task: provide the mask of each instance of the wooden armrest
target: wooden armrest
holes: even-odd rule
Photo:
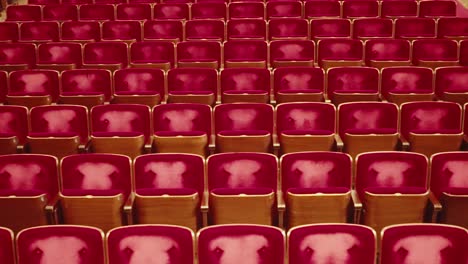
[[[442,210],[442,205],[439,201],[435,196],[433,192],[429,192],[428,203],[428,210],[427,215],[428,219],[426,219],[432,223],[437,223],[438,218],[440,213]]]
[[[278,216],[278,220],[279,218],[278,224],[280,228],[285,228],[284,220],[285,210],[286,212],[286,207],[282,191],[279,190],[277,193],[277,198]]]
[[[131,193],[128,197],[128,198],[124,205],[123,206],[123,211],[124,217],[126,221],[126,224],[129,225],[133,224],[133,206],[135,198],[135,197],[134,193]]]
[[[208,191],[204,191],[201,203],[202,224],[202,226],[208,226],[208,218],[209,204],[208,206],[209,196]]]
[[[399,140],[400,149],[404,151],[409,151],[410,149],[410,143],[404,136],[400,135]]]
[[[59,195],[57,195],[48,201],[48,202],[45,207],[45,211],[47,219],[47,220],[49,223],[50,224],[59,224],[58,210],[60,199]]]
[[[344,148],[344,144],[340,136],[336,133],[334,137],[335,137],[335,147],[336,151],[341,152],[342,152]]]
[[[147,154],[152,153],[152,143],[148,144],[145,144],[144,147],[143,153]]]
[[[351,193],[351,197],[353,202],[354,210],[354,223],[359,224],[362,212],[362,208],[363,206],[361,201],[356,190],[352,190]]]

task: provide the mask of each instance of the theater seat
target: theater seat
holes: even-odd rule
[[[202,205],[205,209],[207,202],[204,197],[204,181],[205,177],[204,168],[204,159],[197,155],[176,153],[172,154],[151,154],[139,156],[135,161],[134,167],[135,175],[135,223],[140,224],[167,224],[183,226],[187,227],[195,231],[202,226]]]
[[[111,71],[117,70],[122,68],[126,68],[128,64],[128,46],[125,42],[102,41],[100,42],[90,43],[86,43],[83,48],[83,67],[90,69],[107,69]]]
[[[116,71],[114,74],[113,84],[114,82],[114,91],[112,103],[137,104],[143,104],[152,107],[159,104],[165,100],[165,80],[164,73],[161,69],[141,68],[129,68]]]
[[[20,24],[20,37],[19,41],[24,42],[38,43],[45,42],[54,42],[59,41],[60,30],[59,29],[59,23],[55,21],[44,21],[40,22],[24,22]]]
[[[225,2],[223,1],[218,1],[220,2],[213,1],[203,2],[197,1],[197,2],[191,5],[191,17],[193,20],[200,19],[213,19],[226,20],[227,16],[227,6]]]
[[[277,103],[293,102],[324,101],[324,70],[317,67],[280,67],[273,70],[273,89],[275,97]]]
[[[152,18],[152,7],[150,4],[138,3],[121,3],[123,4],[118,4],[116,7],[116,19],[119,20],[151,20]]]
[[[130,264],[136,261],[153,261],[166,260],[170,263],[179,263],[194,264],[194,251],[195,235],[190,229],[178,226],[162,225],[142,225],[140,226],[129,226],[116,228],[107,233],[106,240],[106,245],[109,262],[114,263]]]
[[[265,41],[255,40],[231,40],[224,43],[224,68],[241,67],[257,67],[266,68],[268,65],[268,46]]]
[[[377,101],[379,98],[379,72],[377,69],[368,67],[335,67],[327,70],[327,85],[326,89],[327,93],[327,99],[336,105],[347,102],[366,101]]]
[[[6,9],[6,20],[9,21],[15,21],[19,22],[30,21],[39,21],[42,19],[42,15],[41,6],[37,5],[9,5]]]
[[[266,40],[267,28],[266,21],[256,18],[252,18],[250,19],[232,19],[227,21],[226,29],[227,35],[227,40],[237,40],[241,39],[254,40]]]
[[[351,22],[349,19],[335,18],[326,18],[322,19],[314,19],[310,21],[310,30],[312,39],[317,40],[328,38],[336,38],[340,37],[345,38],[351,38]],[[305,2],[308,3],[310,2]]]
[[[9,89],[7,94],[6,101],[9,104],[25,106],[29,108],[40,105],[48,105],[57,101],[60,85],[59,78],[59,74],[57,71],[49,70],[18,70],[10,73],[9,80]]]
[[[384,264],[397,263],[420,262],[429,263],[435,261],[442,263],[462,263],[466,262],[468,258],[468,254],[464,246],[468,241],[468,234],[466,229],[454,226],[447,225],[425,224],[406,224],[402,225],[395,225],[385,228],[382,233],[382,237],[380,253],[381,263]]]
[[[468,33],[464,30],[468,25],[468,18],[464,17],[442,17],[438,19],[437,28],[437,32],[438,38],[446,38],[458,40],[462,40],[468,38]]]
[[[5,213],[0,219],[0,226],[9,228],[15,233],[25,228],[36,226],[51,224],[57,224],[58,218],[57,210],[58,180],[58,160],[54,157],[48,155],[34,154],[12,154],[0,156],[0,204]]]
[[[318,42],[318,49],[317,53],[318,61],[318,65],[326,69],[333,67],[344,66],[360,66],[363,62],[363,45],[360,40],[340,38],[334,38],[332,39],[323,39]]]
[[[277,183],[278,179],[277,175],[278,165],[277,158],[271,154],[261,153],[218,153],[210,156],[207,160],[206,166],[208,183],[209,201],[209,224],[223,224],[242,223],[271,225],[276,224],[277,206]]]
[[[61,40],[64,41],[72,42],[85,43],[99,41],[101,38],[101,30],[99,22],[95,21],[64,21],[61,26]]]
[[[153,68],[157,69],[168,70],[175,67],[175,55],[176,49],[174,43],[169,41],[144,41],[142,42],[135,42],[130,45],[130,67],[135,68]]]
[[[428,157],[437,152],[452,151],[459,150],[463,139],[462,125],[462,109],[460,105],[452,102],[447,102],[438,101],[434,102],[410,102],[402,104],[400,109],[400,132],[402,137],[408,141],[407,147],[410,151],[422,153]]]
[[[284,217],[285,227],[290,228],[306,224],[331,222],[334,223],[354,222],[355,209],[351,197],[352,160],[349,155],[337,152],[300,152],[298,153],[290,153],[283,156],[280,163],[281,183],[282,194],[277,194],[284,200],[279,202],[279,208],[285,205],[285,212]]]
[[[282,154],[304,151],[326,151],[335,149],[337,146],[337,141],[342,141],[336,138],[336,130],[335,126],[336,112],[334,105],[320,102],[294,102],[290,103],[283,103],[276,106],[276,121],[277,135],[280,146],[280,150]]]
[[[215,106],[214,111],[215,132],[216,140],[216,150],[219,152],[271,152],[273,144],[273,115],[274,111],[272,106],[267,104],[253,103],[235,103],[233,104],[223,104]]]
[[[402,66],[409,66],[411,63],[410,59],[411,53],[411,43],[409,40],[399,39],[371,39],[366,41],[365,46],[365,64],[370,67],[375,67],[381,69],[385,67]]]
[[[0,70],[8,72],[18,70],[24,70],[29,69],[35,67],[36,61],[36,48],[34,44],[28,43],[0,43]]]
[[[169,71],[167,75],[168,89],[168,97],[167,99],[168,103],[199,103],[211,105],[215,104],[217,98],[218,82],[218,74],[217,70],[208,68],[177,68]]]
[[[315,49],[315,45],[313,41],[309,40],[277,40],[270,42],[269,48],[270,64],[272,68],[280,67],[303,66],[314,66]]]
[[[216,41],[208,41],[204,40],[202,41],[189,41],[181,42],[177,44],[177,66],[180,68],[209,68],[218,69],[221,65],[221,46],[220,42]]]
[[[399,38],[411,40],[421,39],[428,38],[435,38],[436,34],[436,24],[434,19],[430,18],[411,18],[413,17],[408,18],[398,18],[395,22],[395,33],[394,31],[395,38]]]
[[[0,154],[13,154],[19,152],[23,152],[26,141],[26,137],[29,130],[29,125],[28,110],[25,106],[5,105],[0,105]]]
[[[270,72],[268,69],[260,68],[227,68],[221,71],[220,81],[221,87],[221,101],[224,103],[246,102],[269,103],[270,101]]]
[[[165,104],[154,107],[153,112],[154,135],[153,136],[153,151],[161,153],[188,153],[197,154],[201,156],[205,156],[209,154],[208,146],[213,144],[211,130],[211,106],[201,104],[179,103],[173,104]]]
[[[268,25],[268,36],[269,40],[279,40],[283,39],[288,40],[290,39],[307,40],[309,35],[308,29],[309,25],[308,21],[304,19],[296,18],[277,18],[270,21]]]
[[[397,148],[399,137],[398,131],[399,111],[396,104],[380,102],[353,102],[349,103],[344,103],[338,106],[338,128],[339,134],[344,143],[344,151],[350,154],[353,158],[360,153],[372,151],[391,151]]]
[[[82,63],[82,46],[78,43],[56,42],[50,42],[46,43],[43,43],[38,46],[38,53],[37,68],[44,69],[48,69],[60,71],[73,69],[80,68]]]
[[[447,39],[436,39],[432,40],[417,40],[413,42],[412,61],[413,65],[429,67],[434,69],[439,67],[448,66],[454,66],[458,65],[458,44],[456,41]]]
[[[78,154],[67,156],[61,160],[60,173],[61,177],[60,202],[63,219],[63,224],[69,224],[84,225],[96,227],[106,232],[111,229],[126,224],[131,224],[132,220],[128,212],[131,212],[131,206],[133,198],[131,194],[131,159],[126,156],[114,154]]]
[[[89,110],[94,106],[103,104],[111,100],[112,92],[112,75],[110,71],[102,69],[77,69],[75,70],[67,70],[62,72],[61,79],[61,90],[59,102],[63,104],[76,104],[86,106]]]
[[[233,2],[228,5],[228,9],[229,19],[243,19],[248,18],[261,19],[265,19],[265,4],[261,2]]]
[[[467,87],[464,83],[468,77],[468,67],[441,67],[436,69],[435,74],[435,92],[438,99],[446,101],[456,102],[462,105],[468,102],[468,92]]]
[[[225,38],[225,25],[224,21],[220,20],[212,19],[197,19],[193,20],[185,22],[185,40],[207,40],[223,42]]]
[[[30,228],[23,230],[18,234],[16,244],[17,248],[18,264],[22,264],[38,262],[40,263],[50,260],[55,261],[58,259],[68,263],[78,261],[93,264],[105,264],[104,239],[104,233],[100,230],[96,228],[82,226],[68,225],[62,225],[60,226],[49,226]]]
[[[30,118],[31,130],[28,135],[27,142],[28,151],[32,153],[48,154],[55,156],[59,159],[67,155],[76,154],[84,149],[89,139],[89,133],[88,112],[85,107],[76,105],[51,105],[49,106],[37,106],[32,108],[29,116]]]
[[[415,153],[405,152],[393,152],[385,151],[383,152],[370,152],[361,154],[357,156],[356,161],[355,189],[364,209],[362,217],[358,223],[364,224],[376,230],[377,234],[386,226],[394,224],[413,223],[421,223],[425,219],[426,207],[429,203],[428,175],[428,160],[424,155]]]
[[[150,150],[152,139],[151,135],[152,127],[150,108],[146,105],[126,104],[110,104],[108,105],[97,105],[91,109],[91,135],[90,148],[92,152],[101,153],[113,153],[125,155],[134,158]]]

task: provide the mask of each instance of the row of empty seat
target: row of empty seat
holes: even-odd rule
[[[216,19],[235,19],[242,18],[271,19],[288,17],[296,18],[339,17],[347,18],[372,17],[456,17],[456,2],[451,0],[439,1],[428,0],[424,1],[377,1],[373,0],[357,1],[333,1],[323,0],[321,1],[307,1],[303,4],[299,1],[270,1],[266,3],[260,2],[235,2],[227,4],[223,2],[203,2],[191,4],[179,3],[165,3],[152,5],[148,4],[120,4],[116,5],[108,4],[86,4],[78,6],[72,5],[47,5],[43,7],[38,5],[27,5],[9,6],[6,11],[8,21],[16,21],[65,20],[108,20],[121,19],[125,20],[178,19],[186,20],[203,18]]]
[[[377,68],[367,67],[335,67],[327,70],[311,67],[281,67],[271,71],[264,68],[226,68],[220,71],[207,68],[177,68],[169,70],[166,75],[162,69],[139,69],[133,68],[117,70],[114,74],[104,69],[79,69],[59,71],[41,69],[13,71],[9,73],[0,71],[0,103],[13,105],[34,106],[54,103],[83,105],[89,107],[105,103],[126,103],[145,104],[151,107],[161,103],[202,103],[210,105],[239,102],[275,103],[317,101],[327,101],[337,105],[344,102],[361,101],[377,101],[381,100],[393,102],[399,105],[405,102],[439,100],[456,102],[462,105],[468,101],[466,82],[468,75],[468,67],[438,67],[435,72],[431,68],[419,67],[384,67],[380,72]]]
[[[301,151],[324,150],[344,150],[354,156],[359,153],[367,151],[404,149],[422,153],[428,156],[441,151],[452,151],[460,149],[463,141],[463,129],[468,134],[468,123],[465,117],[464,128],[462,109],[458,104],[446,102],[412,102],[403,104],[400,111],[396,104],[380,102],[369,102],[347,103],[340,105],[337,112],[331,103],[287,103],[278,105],[275,112],[271,105],[254,103],[222,104],[214,107],[213,116],[210,106],[199,104],[165,104],[154,107],[153,112],[147,105],[125,104],[109,104],[92,107],[89,119],[86,107],[70,105],[39,106],[32,109],[30,115],[25,107],[17,106],[0,106],[1,115],[2,153],[14,153],[24,150],[23,145],[27,145],[26,151],[37,153],[46,153],[60,157],[69,154],[81,152],[118,153],[134,157],[149,151],[194,153],[204,156],[216,152],[230,152],[237,151],[287,153]]]
[[[210,156],[206,161],[199,155],[175,153],[140,155],[133,162],[129,157],[115,154],[81,154],[66,156],[60,162],[53,156],[37,154],[13,154],[0,156],[1,182],[1,207],[9,213],[0,219],[0,224],[16,231],[33,226],[49,224],[74,224],[94,226],[106,230],[123,225],[140,224],[170,224],[186,226],[194,230],[207,225],[242,223],[276,225],[285,228],[314,223],[355,223],[370,226],[378,232],[387,225],[406,223],[439,222],[467,227],[468,219],[465,214],[467,189],[464,172],[468,165],[468,152],[443,152],[432,156],[430,166],[427,157],[418,153],[387,151],[361,153],[353,164],[350,155],[337,152],[305,152],[286,154],[279,162],[275,156],[265,153],[223,153]]]
[[[383,18],[365,18],[352,20],[337,18],[315,19],[310,22],[304,19],[287,18],[268,21],[254,19],[230,20],[226,23],[220,20],[205,19],[191,20],[186,22],[171,20],[153,20],[142,23],[138,21],[108,21],[101,23],[89,21],[70,21],[62,23],[50,21],[34,22],[6,22],[0,23],[1,34],[0,38],[1,42],[29,42],[74,41],[85,42],[105,40],[132,42],[144,40],[168,40],[176,43],[185,40],[203,40],[220,41],[242,39],[265,40],[317,40],[327,38],[347,38],[368,39],[383,38],[420,39],[448,38],[453,39],[462,39],[468,35],[463,25],[468,24],[468,18],[454,18],[440,19],[437,23],[432,19],[400,19],[394,20]]]
[[[341,66],[361,66],[365,64],[376,67],[411,65],[422,66],[434,68],[445,66],[468,65],[468,40],[462,41],[460,45],[455,41],[446,39],[426,40],[415,40],[412,45],[407,40],[369,40],[365,46],[361,40],[335,38],[318,40],[317,49],[313,40],[276,40],[269,43],[259,40],[231,40],[223,43],[212,41],[188,41],[179,43],[175,49],[173,42],[148,41],[131,43],[130,49],[125,42],[106,41],[86,43],[83,47],[76,43],[44,43],[36,52],[36,45],[29,43],[0,43],[0,69],[8,71],[23,69],[32,69],[36,67],[59,70],[81,68],[97,68],[113,70],[130,67],[143,68],[161,68],[167,70],[175,66],[187,68],[236,68],[243,67],[258,68],[292,66],[318,66],[325,69]]]
[[[205,228],[196,234],[188,229],[176,226],[160,225],[133,226],[113,229],[105,234],[99,229],[83,226],[51,226],[26,229],[15,236],[7,229],[0,229],[1,262],[5,264],[24,264],[59,259],[66,263],[111,264],[149,263],[190,264],[196,263],[205,264],[231,263],[235,262],[281,264],[285,263],[296,264],[323,263],[327,262],[358,264],[376,264],[378,254],[381,264],[405,263],[441,263],[464,264],[468,258],[464,247],[468,241],[468,233],[466,229],[445,225],[395,225],[385,229],[381,239],[377,239],[374,231],[364,226],[336,224],[309,225],[296,228],[287,233],[273,227],[258,225],[224,225]]]

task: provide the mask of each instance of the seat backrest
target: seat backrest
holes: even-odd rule
[[[187,3],[174,3],[168,2],[170,3],[164,3],[158,4],[154,6],[154,19],[169,19],[188,20],[189,18],[189,7]]]
[[[132,40],[141,41],[142,37],[142,29],[140,21],[107,21],[102,24],[102,38],[105,40]]]
[[[179,103],[175,104],[164,104],[153,107],[153,116],[154,130],[155,134],[161,133],[163,135],[167,133],[177,135],[177,134],[182,135],[198,134],[201,132],[210,138],[211,134],[211,106],[201,104]]]
[[[295,190],[300,193],[330,192],[332,193],[349,191],[351,189],[352,167],[352,159],[348,154],[336,152],[299,152],[286,154],[282,156],[280,165],[281,181],[281,186],[284,196],[291,189]]]
[[[9,21],[39,21],[42,19],[42,15],[41,6],[37,5],[9,5],[7,6],[6,15],[6,20]]]
[[[155,63],[168,62],[172,68],[175,63],[175,47],[174,43],[167,41],[146,41],[142,42],[135,42],[131,44],[130,49],[130,63]]]
[[[270,40],[273,38],[280,38],[299,37],[303,38],[308,36],[308,27],[309,25],[307,19],[293,18],[278,18],[270,21],[268,25],[268,36]]]
[[[393,134],[398,132],[398,115],[399,113],[397,105],[392,103],[376,102],[352,102],[350,103],[344,103],[339,105],[338,110],[338,129],[340,136],[344,139],[346,134]]]
[[[419,60],[427,60],[431,61],[440,60],[458,61],[458,44],[456,41],[447,39],[427,39],[425,40],[415,40],[413,43],[413,64],[417,64]]]
[[[466,17],[442,17],[438,19],[437,28],[438,37],[440,38],[451,37],[466,37],[468,34],[465,30],[468,26],[468,18]]]
[[[13,264],[15,263],[14,242],[14,236],[13,232],[9,229],[2,227],[0,227],[0,260],[2,263],[9,264]]]
[[[29,68],[34,67],[36,62],[36,46],[31,43],[0,43],[0,64],[25,64]]]
[[[62,94],[68,94],[72,95],[81,94],[103,94],[106,101],[109,101],[111,97],[112,79],[111,72],[107,70],[101,69],[77,69],[73,70],[67,70],[62,72],[61,78],[62,86],[61,84]]]
[[[12,195],[19,196],[36,196],[44,194],[50,199],[57,195],[59,182],[58,175],[58,162],[56,158],[52,156],[39,154],[12,154],[0,156],[0,188],[1,196],[8,196]]]
[[[324,70],[320,68],[316,67],[282,67],[276,68],[273,72],[273,84],[275,93],[282,91],[286,91],[293,92],[296,90],[298,92],[305,92],[309,91],[318,92],[324,92]]]
[[[433,101],[429,102],[412,102],[401,104],[400,117],[401,126],[400,126],[401,134],[407,138],[411,132],[416,133],[428,134],[439,133],[449,133],[449,134],[462,132],[461,122],[462,124],[462,109],[459,104],[451,102]]]
[[[225,20],[227,16],[227,7],[226,3],[223,2],[225,1],[217,2],[213,1],[209,2],[203,2],[197,1],[197,3],[192,4],[191,9],[192,20],[193,19],[221,19]]]
[[[59,41],[59,23],[55,21],[44,21],[40,22],[23,22],[20,26],[20,40],[23,41]]]
[[[398,39],[371,39],[366,41],[365,46],[365,60],[368,65],[372,60],[383,61],[387,60],[388,61],[410,61],[410,56],[411,44],[408,40]]]
[[[221,46],[220,42],[216,41],[208,41],[202,40],[204,41],[189,41],[181,42],[177,44],[177,60],[181,62],[184,61],[215,61],[220,63],[221,59]]]
[[[80,144],[87,144],[89,137],[89,132],[88,111],[84,106],[72,105],[48,105],[46,106],[37,106],[32,108],[30,112],[31,134],[34,135],[51,136],[66,137],[78,135],[80,138]]]
[[[185,23],[185,32],[187,40],[193,40],[202,39],[200,40],[208,39],[212,39],[220,41],[224,41],[225,31],[225,25],[224,21],[220,20],[210,19],[197,19],[195,20],[190,20]]]
[[[216,95],[217,89],[217,72],[215,69],[201,68],[177,68],[169,70],[167,77],[168,85],[168,93],[175,92],[210,92]]]
[[[0,24],[0,42],[17,42],[19,39],[19,23],[15,22],[3,22],[1,23]]]
[[[277,188],[277,174],[278,164],[277,159],[274,155],[265,153],[221,153],[210,156],[207,160],[207,167],[208,189],[210,192],[214,189],[257,189],[255,188],[267,189],[271,192],[276,192]]]
[[[343,1],[342,12],[342,16],[345,18],[368,17],[378,17],[379,13],[379,3],[378,1],[366,0],[356,0],[348,1],[350,0],[346,1]]]
[[[127,67],[128,63],[128,47],[126,43],[122,42],[116,42],[112,41],[106,42],[102,42],[88,43],[84,45],[83,52],[83,62],[86,64],[120,64],[122,68]]]
[[[391,19],[379,18],[363,18],[361,19],[357,19],[353,21],[353,34],[354,38],[363,38],[370,37],[374,38],[378,37],[383,38],[391,38],[393,35],[393,22]]]
[[[116,5],[116,18],[119,20],[151,20],[152,18],[152,7],[150,4],[136,3],[125,3],[121,4]]]
[[[382,69],[381,78],[381,91],[382,95],[387,96],[390,92],[393,93],[403,94],[410,93],[431,93],[434,91],[433,80],[433,73],[430,68],[418,67],[406,67],[390,67]]]
[[[99,41],[101,38],[101,31],[99,22],[95,21],[64,21],[61,26],[61,40],[73,40],[94,41]]]
[[[376,235],[374,230],[368,227],[362,225],[344,224],[316,224],[312,225],[306,225],[294,228],[289,231],[287,236],[289,259],[289,263],[303,264],[314,263],[325,263],[330,260],[332,263],[361,264],[371,264],[376,263]]]
[[[256,19],[232,19],[227,22],[227,40],[243,38],[250,39],[248,38],[260,39],[258,38],[266,39],[266,23],[264,20]]]
[[[315,19],[310,22],[311,32],[311,38],[337,37],[351,37],[351,22],[349,19],[333,18],[326,19]]]
[[[270,60],[272,61],[276,60],[281,61],[296,61],[307,60],[314,61],[315,45],[313,41],[309,40],[277,40],[270,42],[269,49],[270,47]]]
[[[27,108],[22,106],[8,105],[0,105],[0,136],[5,137],[16,136],[20,145],[24,144],[29,130],[28,112]]]
[[[204,161],[202,157],[197,155],[177,153],[160,153],[158,154],[152,154],[142,155],[136,158],[134,165],[135,190],[137,194],[144,195],[162,195],[166,194],[173,195],[185,195],[194,193],[198,193],[200,199],[203,195],[204,187]]]
[[[382,1],[381,6],[381,16],[384,17],[392,18],[407,17],[417,17],[418,13],[418,2],[413,0],[396,0],[394,1]]]
[[[111,154],[77,154],[67,156],[62,159],[60,167],[61,173],[61,194],[69,196],[83,196],[88,195],[105,196],[123,194],[124,198],[128,196],[131,190],[131,161],[129,157],[123,155]]]
[[[235,104],[225,104],[217,105],[214,109],[215,133],[217,134],[223,131],[234,131],[242,133],[242,131],[263,131],[273,134],[273,107],[267,104],[253,103],[237,103]]]
[[[61,225],[55,225],[51,226],[44,226],[25,229],[18,234],[16,242],[17,246],[18,264],[37,263],[52,263],[58,260],[68,263],[78,263],[101,264],[105,264],[104,244],[103,246],[104,233],[97,228],[81,226]]]
[[[430,18],[398,18],[395,23],[395,38],[405,38],[424,37],[433,38],[436,34],[436,24],[434,19]]]
[[[234,2],[229,4],[228,8],[229,18],[232,19],[236,19],[243,18],[241,19],[250,18],[264,19],[265,17],[265,4],[262,2]]]
[[[42,13],[43,11],[43,20],[46,21],[74,21],[78,20],[78,6],[76,5],[66,4],[62,4],[56,3],[58,4],[50,4],[43,6]]]
[[[146,144],[151,141],[152,128],[152,124],[150,116],[150,109],[148,105],[126,104],[111,104],[107,105],[97,105],[91,109],[91,135],[124,136],[129,136],[144,135]]]
[[[457,2],[455,1],[437,1],[431,0],[429,1],[424,1],[420,2],[419,7],[419,16],[424,17],[445,17],[449,16],[455,17],[457,14]]]
[[[445,193],[456,195],[466,195],[468,192],[468,185],[466,179],[465,173],[468,168],[468,153],[455,151],[453,152],[443,152],[434,154],[431,158],[431,189],[437,198],[440,198],[444,192]]]
[[[102,21],[113,20],[115,19],[115,6],[112,4],[84,4],[80,6],[79,11],[79,19],[82,20],[92,20],[90,21],[98,20]]]
[[[468,79],[468,67],[441,67],[436,69],[435,76],[435,90],[436,94],[439,98],[443,98],[444,92],[455,93],[463,93],[468,91],[468,86],[465,84]]]
[[[335,133],[335,123],[336,109],[334,105],[320,102],[297,102],[293,103],[287,103],[279,104],[276,109],[276,120],[277,134],[280,135],[284,132],[302,132],[305,134],[324,134]]]
[[[221,71],[220,81],[221,85],[221,92],[230,91],[244,91],[246,92],[258,90],[267,92],[268,94],[270,91],[270,72],[268,69],[258,68],[227,68]]]
[[[59,79],[59,72],[52,70],[20,70],[18,71],[14,71],[10,73],[9,84],[9,88],[8,95],[49,95],[52,97],[52,101],[56,101],[58,96],[60,84]]]
[[[198,257],[199,263],[209,264],[242,262],[245,263],[255,263],[284,264],[284,256],[285,242],[284,233],[278,228],[270,226],[256,225],[220,225],[205,228],[199,231],[197,236],[198,246]]]
[[[269,1],[266,3],[266,7],[267,19],[272,19],[276,18],[289,17],[301,18],[302,16],[302,12],[303,6],[301,2],[299,1]]]
[[[165,81],[164,73],[161,69],[130,68],[118,70],[114,73],[114,92],[117,94],[142,94],[155,93],[159,94],[164,99]]]
[[[164,39],[177,39],[181,41],[183,37],[183,26],[182,21],[174,20],[166,20],[162,19],[160,20],[145,21],[143,25],[143,34],[145,40]]]
[[[389,151],[380,151],[378,152],[371,152],[359,154],[356,159],[356,164],[355,187],[362,201],[364,201],[366,191],[389,194],[399,193],[406,194],[411,194],[425,192],[428,187],[428,159],[423,155],[418,153]]]
[[[336,68],[329,69],[327,73],[327,93],[329,98],[333,98],[335,93],[351,93],[368,92],[379,93],[379,72],[376,68],[368,67],[334,67]]]
[[[324,60],[361,60],[363,57],[363,45],[360,40],[348,39],[323,39],[318,42],[318,60],[320,64]]]
[[[447,225],[425,224],[404,224],[402,225],[395,225],[384,228],[382,235],[380,255],[382,264],[399,263],[425,263],[429,264],[442,263],[465,263],[468,259],[468,253],[465,246],[468,242],[468,231],[460,227]]]
[[[338,1],[319,0],[316,0],[312,1],[305,1],[304,6],[304,14],[305,18],[309,18],[330,17],[340,17],[341,15],[341,3]]]
[[[163,225],[137,225],[135,226],[128,226],[115,228],[108,232],[107,237],[107,251],[109,262],[119,264],[144,263],[159,263],[161,262],[171,264],[194,264],[194,232],[187,228],[179,226]]]
[[[227,61],[231,60],[240,61],[267,61],[267,44],[265,41],[249,40],[233,40],[225,42],[224,47],[224,60]]]
[[[43,43],[38,46],[38,65],[43,63],[48,64],[73,64],[77,66],[75,67],[80,67],[82,63],[81,46],[80,44],[76,43],[56,42],[58,43]]]

